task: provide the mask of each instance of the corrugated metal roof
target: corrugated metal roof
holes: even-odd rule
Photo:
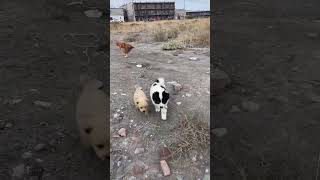
[[[111,8],[110,11],[110,15],[116,15],[123,16],[124,14],[124,10],[121,8]]]

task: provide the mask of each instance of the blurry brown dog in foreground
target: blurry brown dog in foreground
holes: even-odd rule
[[[148,101],[149,101],[145,93],[143,92],[142,87],[141,87],[137,85],[135,85],[135,90],[133,99],[136,107],[137,107],[140,112],[144,112],[142,113],[148,114]]]
[[[126,58],[128,57],[128,53],[134,48],[132,45],[122,42],[117,41],[116,44],[124,54]]]
[[[92,147],[99,158],[103,160],[109,157],[109,133],[108,110],[108,102],[107,97],[104,92],[99,88],[103,88],[103,83],[86,75],[82,75],[80,78],[81,90],[79,98],[76,107],[76,116],[81,139],[83,144],[87,147]]]

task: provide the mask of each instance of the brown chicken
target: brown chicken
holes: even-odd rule
[[[128,53],[134,48],[133,46],[127,43],[117,41],[116,44],[119,48],[123,52],[125,56],[123,56],[127,58],[128,57]]]

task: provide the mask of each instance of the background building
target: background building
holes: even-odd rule
[[[176,9],[175,12],[175,19],[185,19],[186,15],[186,10],[184,9]]]
[[[173,2],[131,2],[120,7],[126,9],[128,21],[144,21],[163,20],[167,20],[174,19],[175,17],[175,4],[174,0]]]
[[[110,21],[113,22],[124,22],[125,20],[125,10],[122,8],[111,8],[110,11]]]
[[[210,17],[210,11],[187,11],[186,14],[186,18],[190,19],[197,18],[205,18]]]

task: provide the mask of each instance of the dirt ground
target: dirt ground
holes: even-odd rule
[[[215,180],[246,180],[269,180],[284,179],[288,180],[301,179],[305,180],[318,178],[319,164],[320,143],[317,138],[320,132],[320,53],[319,49],[320,41],[320,14],[318,10],[319,2],[314,0],[304,1],[261,1],[230,0],[213,2],[215,8],[214,29],[214,39],[212,52],[213,58],[213,64],[228,73],[232,80],[232,84],[223,95],[212,97],[213,112],[213,119],[211,119],[211,128],[226,128],[227,134],[222,137],[216,137],[212,139],[211,154],[212,160],[211,173]],[[245,111],[241,105],[245,101],[251,101],[259,105],[256,109],[249,112]]]
[[[82,67],[87,64],[87,58],[85,54],[86,47],[90,46],[87,53],[91,60],[89,71],[99,79],[105,82],[108,75],[106,61],[107,56],[100,52],[96,52],[95,47],[102,42],[107,23],[103,19],[89,18],[84,15],[83,11],[87,9],[74,6],[66,7],[66,1],[11,1],[0,1],[0,77],[0,115],[0,176],[0,180],[19,179],[35,179],[41,175],[43,180],[54,180],[73,179],[82,180],[107,178],[107,163],[99,160],[92,151],[83,149],[79,143],[78,134],[75,124],[74,110],[80,71],[84,71]],[[79,36],[69,36],[69,33],[83,34]],[[35,101],[43,101],[47,103],[39,103]],[[85,35],[92,32],[93,36]]]
[[[130,53],[128,58],[124,58],[119,48],[115,46],[116,40],[122,40],[124,34],[111,34],[110,61],[111,73],[110,82],[111,104],[111,116],[112,120],[111,130],[112,136],[115,136],[120,128],[126,128],[128,132],[127,137],[113,137],[111,140],[112,147],[111,160],[111,179],[134,179],[134,175],[139,179],[201,179],[207,174],[209,174],[209,149],[194,151],[185,158],[180,159],[180,161],[168,161],[172,174],[170,177],[163,177],[159,161],[159,151],[162,146],[168,146],[176,137],[171,137],[178,126],[183,114],[197,114],[204,122],[209,123],[210,103],[209,99],[210,95],[209,89],[210,85],[209,66],[209,62],[210,49],[206,48],[196,49],[188,49],[177,55],[175,51],[163,51],[161,48],[163,43],[131,43],[135,47]],[[159,113],[156,113],[150,100],[150,114],[147,116],[138,112],[134,105],[133,99],[134,87],[137,84],[141,86],[149,99],[149,91],[151,84],[159,77],[164,77],[171,96],[168,106],[168,117],[167,121],[162,121]],[[183,88],[179,91],[174,91],[170,83],[174,81],[181,84]],[[141,173],[135,172],[135,166],[141,167],[145,170]],[[135,155],[136,148],[143,148],[144,152]],[[188,59],[191,57],[197,57],[198,61],[192,61]],[[137,67],[137,65],[142,65],[142,67]],[[193,156],[197,159],[192,160]]]

